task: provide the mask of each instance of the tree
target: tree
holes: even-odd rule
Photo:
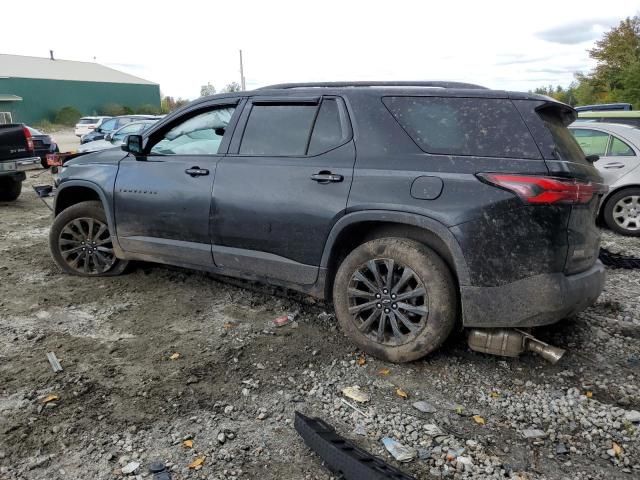
[[[82,115],[81,112],[72,106],[66,106],[59,110],[56,115],[55,119],[55,123],[68,126],[72,126],[75,125]]]
[[[603,36],[588,53],[597,63],[595,68],[591,73],[585,74],[579,72],[575,73],[575,80],[566,90],[561,87],[542,87],[535,89],[535,92],[551,96],[571,105],[580,105],[616,102],[627,102],[633,104],[636,108],[640,108],[640,17],[636,16],[622,21]]]
[[[200,91],[200,95],[201,97],[213,95],[216,93],[216,88],[209,82],[205,85],[201,86]]]
[[[161,113],[166,114],[171,112],[189,103],[188,99],[179,98],[175,99],[170,96],[164,96],[161,100]]]
[[[240,84],[234,81],[226,85],[221,91],[221,93],[228,93],[237,92],[241,90],[241,88]]]

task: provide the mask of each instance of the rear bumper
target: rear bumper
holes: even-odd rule
[[[462,312],[464,326],[485,328],[502,327],[533,327],[551,324],[583,310],[595,302],[603,289],[605,278],[605,267],[598,260],[589,270],[573,275],[566,275],[559,273],[538,275],[497,287],[485,287],[461,286]]]

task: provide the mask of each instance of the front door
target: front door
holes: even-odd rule
[[[213,262],[211,253],[210,216],[212,189],[218,163],[227,147],[231,131],[227,127],[233,119],[236,100],[225,100],[224,103],[211,104],[191,110],[165,125],[152,131],[145,145],[145,154],[138,157],[130,155],[121,161],[114,190],[117,233],[121,245],[124,250],[150,260],[197,266],[211,266]]]
[[[610,186],[614,185],[619,179],[640,165],[640,158],[637,153],[631,145],[621,138],[616,135],[600,130],[585,128],[575,128],[571,130],[577,141],[584,151],[586,155],[598,155],[601,157],[594,164],[604,179],[606,184]]]
[[[355,153],[347,112],[342,99],[333,97],[285,98],[253,97],[244,109],[232,140],[229,152],[219,163],[214,186],[214,260],[217,266],[299,284],[312,284],[316,279],[325,241],[332,226],[345,211],[353,173]]]

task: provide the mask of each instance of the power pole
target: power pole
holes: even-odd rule
[[[242,91],[246,90],[245,80],[243,66],[243,60],[242,51],[240,48],[239,52],[240,64],[240,71],[241,87]]]

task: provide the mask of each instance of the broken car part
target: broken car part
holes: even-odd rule
[[[480,352],[503,356],[516,357],[525,351],[531,351],[537,353],[545,359],[555,364],[564,355],[565,350],[547,344],[539,340],[527,333],[516,329],[472,329],[469,333],[468,340],[468,344],[471,349]]]
[[[640,258],[628,256],[623,255],[611,252],[604,248],[600,248],[599,258],[602,262],[602,263],[608,267],[614,268],[631,269],[635,269],[640,268]]]
[[[321,419],[308,417],[299,412],[295,412],[295,420],[294,425],[296,430],[302,437],[306,445],[317,453],[323,460],[329,469],[345,480],[383,480],[387,479],[402,480],[415,480],[415,478],[398,470],[339,436],[332,427]]]

